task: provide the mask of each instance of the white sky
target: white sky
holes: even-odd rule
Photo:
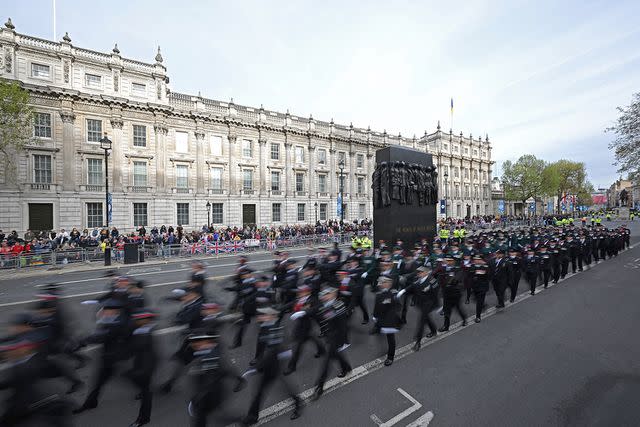
[[[640,90],[640,1],[625,1],[437,1],[210,1],[116,0],[101,2],[57,0],[57,40],[68,30],[74,45],[109,52],[116,41],[123,56],[153,63],[156,46],[160,44],[173,90],[224,100],[233,97],[236,103],[283,111],[288,108],[292,114],[343,123],[408,136],[434,130],[438,119],[445,130],[450,127],[449,100],[454,97],[453,133],[488,135],[493,143],[493,157],[498,163],[530,153],[550,161],[565,158],[586,162],[590,178],[595,186],[607,186],[618,177],[607,145],[612,136],[602,131],[617,118],[616,106],[629,104],[632,93]],[[53,39],[52,0],[1,0],[3,20],[11,16],[18,32]]]

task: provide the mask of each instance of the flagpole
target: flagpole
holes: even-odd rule
[[[450,130],[453,131],[453,98],[451,98],[450,109]]]
[[[56,16],[56,0],[53,0],[53,40],[54,42],[57,41]]]

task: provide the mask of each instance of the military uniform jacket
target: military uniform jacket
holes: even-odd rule
[[[181,325],[187,325],[190,330],[196,327],[201,318],[201,310],[203,302],[203,299],[200,297],[188,303],[181,307],[180,311],[176,314],[175,318],[174,323]]]
[[[223,363],[218,345],[212,349],[194,353],[195,359],[188,372],[192,379],[192,387],[191,402],[196,408],[201,409],[214,408],[220,404],[228,394],[224,388],[224,379],[233,377],[232,373]]]
[[[539,252],[537,256],[539,260],[539,266],[541,271],[550,271],[552,267],[552,257],[553,255],[549,252]]]
[[[472,278],[472,289],[476,292],[487,292],[489,289],[489,281],[491,272],[489,266],[485,264],[477,265],[479,264],[475,264],[471,267],[470,271]]]
[[[347,316],[346,307],[343,302],[336,300],[331,303],[323,306],[319,308],[318,315],[321,331],[326,338],[329,345],[335,348],[338,348],[345,344],[347,340]]]
[[[293,321],[292,336],[293,340],[302,340],[310,336],[312,328],[313,319],[317,316],[319,305],[317,299],[311,296],[298,299],[294,304],[293,309],[295,320]],[[303,315],[295,315],[295,313],[299,313]]]
[[[505,258],[500,259],[496,258],[491,261],[490,267],[491,271],[491,276],[494,284],[505,287],[508,282],[508,272],[507,262]]]
[[[18,361],[12,362],[5,371],[5,375],[0,380],[0,390],[10,389],[10,394],[6,402],[7,412],[18,419],[23,418],[36,410],[38,404],[52,398],[57,398],[57,395],[47,387],[47,382],[41,380],[58,376],[59,372],[55,365],[50,362],[43,353],[38,353]]]
[[[149,324],[142,327],[136,328],[133,332],[130,341],[129,347],[133,361],[133,367],[129,374],[132,379],[142,381],[149,380],[153,374],[157,365],[158,359],[157,349],[153,335],[154,326]]]
[[[522,272],[522,259],[518,256],[513,257],[509,256],[508,258],[502,258],[506,263],[508,272],[508,276],[510,280],[515,280],[515,277]]]
[[[416,277],[412,283],[407,288],[407,292],[413,295],[416,301],[416,305],[421,309],[429,309],[438,304],[438,291],[439,287],[437,279],[431,274],[421,279]]]
[[[535,255],[531,256],[528,256],[523,259],[524,264],[524,268],[526,273],[531,274],[537,274],[539,269],[539,265],[540,259]]]
[[[397,296],[397,292],[395,290],[387,289],[382,289],[376,295],[373,316],[376,318],[377,326],[381,328],[399,328],[400,324],[400,318],[398,313],[400,306]]]

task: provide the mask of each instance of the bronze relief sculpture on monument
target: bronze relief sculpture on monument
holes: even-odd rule
[[[417,203],[419,206],[436,204],[438,199],[437,192],[437,172],[435,166],[426,166],[402,161],[388,162],[383,161],[377,165],[372,178],[373,200],[374,208],[390,206],[393,200],[402,205],[412,205]]]

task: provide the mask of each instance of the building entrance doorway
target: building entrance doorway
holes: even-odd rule
[[[50,232],[53,228],[53,204],[45,203],[29,203],[29,229],[33,231],[45,231]]]
[[[251,227],[256,225],[256,204],[242,204],[242,221],[243,227],[247,226]]]

